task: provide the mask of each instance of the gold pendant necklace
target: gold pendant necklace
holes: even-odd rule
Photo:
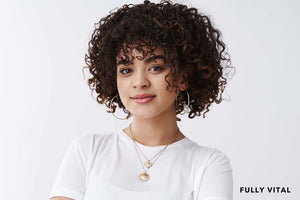
[[[153,164],[149,159],[148,161],[144,163],[144,166],[148,168],[150,168]]]
[[[144,182],[148,181],[150,179],[150,175],[148,173],[144,172],[145,173],[141,173],[139,176],[139,179]]]
[[[138,176],[141,181],[145,182],[149,180],[150,180],[150,176],[147,172],[153,165],[155,162],[166,149],[168,146],[170,144],[174,142],[178,132],[179,132],[179,127],[177,130],[173,139],[171,143],[168,144],[160,151],[153,157],[150,159],[147,158],[143,152],[136,143],[135,139],[132,133],[131,127],[131,123],[129,126],[129,128],[130,134],[138,157],[142,166],[144,172],[140,174]],[[143,161],[141,159],[137,149],[139,149],[139,150],[147,161],[143,163]],[[150,161],[154,159],[154,161],[152,162]],[[144,168],[146,167],[147,169]]]

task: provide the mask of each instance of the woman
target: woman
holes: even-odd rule
[[[190,119],[208,113],[211,103],[221,103],[221,95],[226,84],[226,79],[223,74],[231,60],[226,57],[225,46],[220,39],[220,32],[213,27],[208,17],[199,13],[196,9],[166,1],[156,4],[146,1],[142,4],[134,5],[125,5],[118,10],[101,19],[92,36],[86,61],[92,77],[88,81],[90,88],[98,93],[97,101],[107,106],[112,114],[119,119],[123,119],[114,113],[118,105],[127,115],[125,119],[132,117],[132,122],[125,128],[114,133],[102,135],[92,134],[76,138],[71,142],[61,165],[50,195],[51,200],[64,200],[75,199],[95,200],[140,199],[153,200],[162,199],[183,200],[187,199],[200,200],[210,199],[219,200],[232,200],[232,172],[228,158],[217,149],[201,146],[187,138],[180,130],[177,124],[180,120],[176,115],[187,113]]]

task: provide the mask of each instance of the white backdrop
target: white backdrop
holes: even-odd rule
[[[129,122],[119,121],[106,112],[104,106],[98,104],[92,96],[81,71],[84,64],[84,55],[87,51],[87,45],[96,22],[111,10],[126,3],[139,3],[143,1],[106,1],[102,0],[94,1],[75,0],[71,1],[46,0],[42,1],[36,0],[1,0],[0,5],[0,97],[0,160],[0,189],[1,199],[12,200],[18,199],[29,200],[47,199],[61,160],[71,139],[84,134],[95,133],[108,133],[126,126]],[[300,165],[299,158],[300,108],[299,104],[300,100],[298,78],[300,71],[300,55],[299,2],[295,0],[279,1],[261,0],[244,1],[232,0],[191,0],[189,1],[174,1],[199,8],[199,10],[211,16],[214,23],[223,32],[223,39],[229,49],[236,72],[235,77],[229,83],[224,97],[231,100],[212,107],[205,119],[201,118],[190,120],[183,116],[179,125],[184,134],[200,144],[217,148],[227,154],[230,159],[234,174],[234,197],[238,200],[254,200],[258,199],[271,200],[295,200],[300,198]],[[291,189],[291,194],[244,194],[239,192],[239,187],[258,187],[279,186]]]

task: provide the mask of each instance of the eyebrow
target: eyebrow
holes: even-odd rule
[[[154,61],[158,59],[162,59],[164,62],[165,64],[166,60],[166,57],[162,55],[156,55],[152,56],[148,58],[143,62],[148,63],[149,63]],[[120,65],[125,64],[123,65],[129,64],[133,64],[132,59],[131,61],[127,61],[122,59],[121,60],[117,62],[117,66]]]

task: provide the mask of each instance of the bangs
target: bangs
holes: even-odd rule
[[[161,58],[163,59],[165,64],[170,64],[169,61],[170,49],[166,48],[164,48],[160,45],[154,44],[151,42],[141,41],[137,41],[139,42],[127,43],[126,43],[121,46],[117,49],[118,54],[117,56],[118,60],[120,60],[127,63],[131,61],[135,58],[139,60],[143,60],[146,58]],[[132,54],[133,51],[137,51],[141,55],[133,57]]]

